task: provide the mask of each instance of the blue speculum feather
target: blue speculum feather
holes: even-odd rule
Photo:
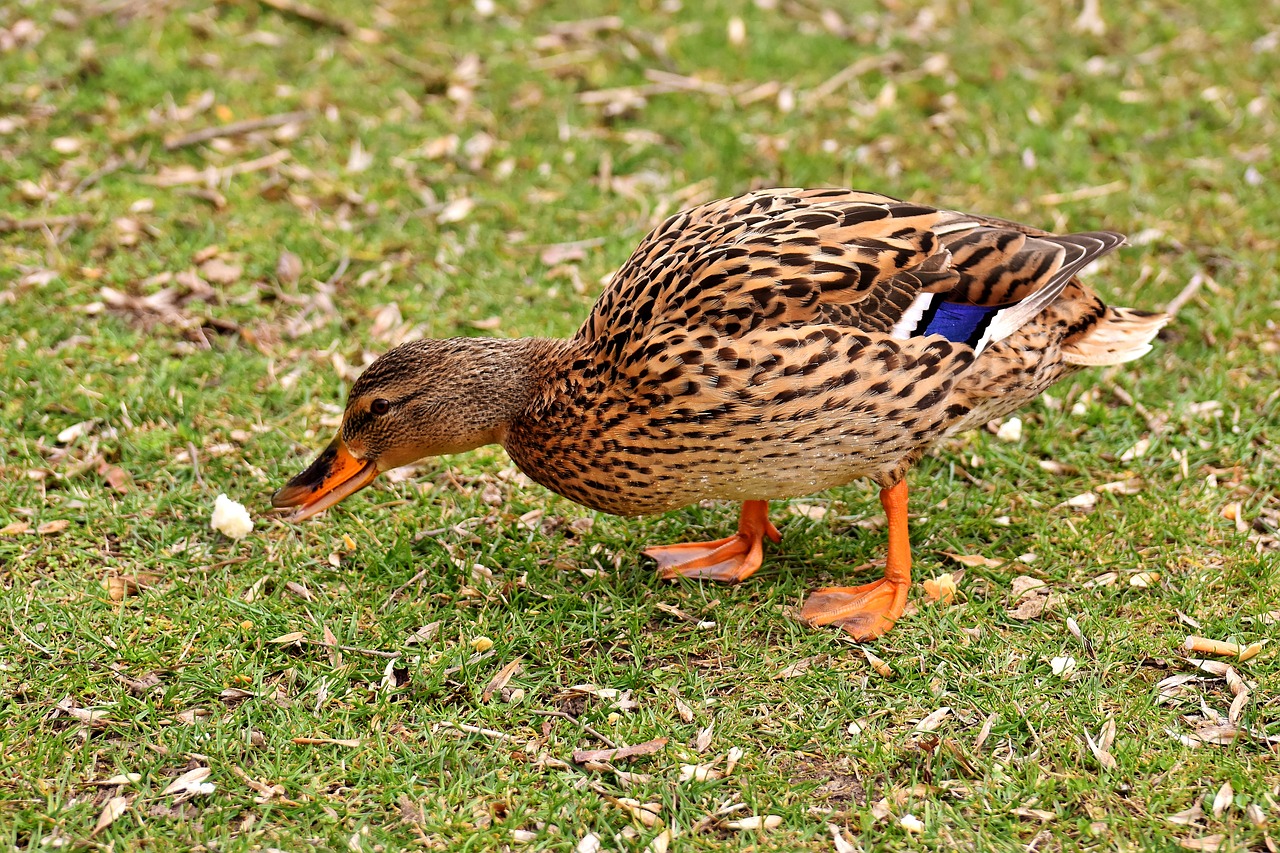
[[[982,306],[938,301],[926,311],[917,328],[922,328],[921,334],[926,335],[939,334],[951,341],[975,346],[981,339],[986,329],[996,314],[1007,306]]]

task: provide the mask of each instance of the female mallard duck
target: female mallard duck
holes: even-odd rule
[[[426,339],[401,345],[378,358],[353,384],[338,437],[272,500],[299,521],[331,506],[372,482],[379,473],[423,458],[499,443],[529,478],[596,510],[627,516],[663,512],[709,498],[742,501],[738,534],[718,541],[650,547],[662,575],[740,582],[761,566],[763,538],[782,538],[767,516],[767,501],[809,494],[867,476],[879,484],[889,525],[885,577],[860,587],[819,589],[806,600],[801,616],[812,625],[837,624],[858,639],[878,638],[902,615],[910,583],[906,472],[930,447],[950,435],[1010,413],[1081,366],[1117,364],[1141,357],[1168,316],[1107,306],[1074,277],[1091,262],[1122,244],[1123,236],[1105,231],[1057,236],[1024,225],[841,189],[771,189],[702,205],[674,215],[646,237],[614,278],[573,339]]]

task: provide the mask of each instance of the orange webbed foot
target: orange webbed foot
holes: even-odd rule
[[[761,566],[763,554],[763,540],[766,536],[775,543],[781,541],[781,534],[767,518],[767,501],[748,501],[743,503],[738,533],[723,539],[698,543],[684,543],[646,548],[643,553],[657,561],[660,577],[670,579],[678,576],[735,583],[746,579]]]
[[[883,578],[877,581],[856,587],[833,587],[816,590],[806,600],[801,611],[801,618],[813,626],[836,625],[861,642],[879,638],[892,627],[904,611],[910,584]]]
[[[888,520],[888,553],[884,578],[858,587],[832,587],[815,590],[805,602],[799,616],[811,626],[835,624],[860,641],[874,640],[887,632],[903,614],[911,584],[910,572],[911,564],[907,511],[908,497],[906,481],[902,480],[881,492],[881,501]]]

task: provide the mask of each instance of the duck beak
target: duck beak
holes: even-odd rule
[[[339,437],[334,439],[306,470],[292,479],[272,497],[272,505],[278,508],[298,507],[286,519],[295,522],[308,518],[338,503],[371,483],[378,475],[376,462],[359,460],[352,456]]]

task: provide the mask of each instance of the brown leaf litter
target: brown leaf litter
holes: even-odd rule
[[[522,657],[517,657],[498,671],[482,693],[481,702],[488,703],[495,692],[501,691],[519,670],[522,662]]]
[[[660,737],[640,744],[610,749],[586,750],[575,750],[572,756],[573,763],[582,764],[589,761],[606,762],[625,760],[631,758],[656,754],[666,747],[670,738]]]
[[[1027,575],[1023,575],[1013,579],[1010,596],[1015,606],[1007,612],[1011,618],[1021,621],[1026,621],[1040,617],[1044,612],[1059,603],[1059,597],[1053,593],[1044,581]]]
[[[888,678],[892,676],[893,671],[889,664],[869,650],[864,648],[863,653],[867,661],[872,667],[881,677]]]
[[[1096,741],[1085,728],[1084,734],[1088,747],[1103,768],[1113,770],[1118,768],[1118,763],[1110,751],[1116,735],[1116,725],[1114,719],[1109,717],[1102,728]]]
[[[1182,647],[1186,651],[1217,656],[1234,657],[1240,662],[1246,662],[1260,653],[1267,640],[1258,641],[1244,646],[1235,642],[1219,641],[1193,635],[1187,635]]]
[[[363,742],[359,739],[338,739],[321,736],[303,736],[291,738],[292,742],[299,745],[332,745],[341,746],[349,748],[359,748]]]
[[[128,810],[133,798],[124,796],[115,796],[108,800],[100,814],[94,829],[90,835],[91,839],[107,828],[124,814]]]

